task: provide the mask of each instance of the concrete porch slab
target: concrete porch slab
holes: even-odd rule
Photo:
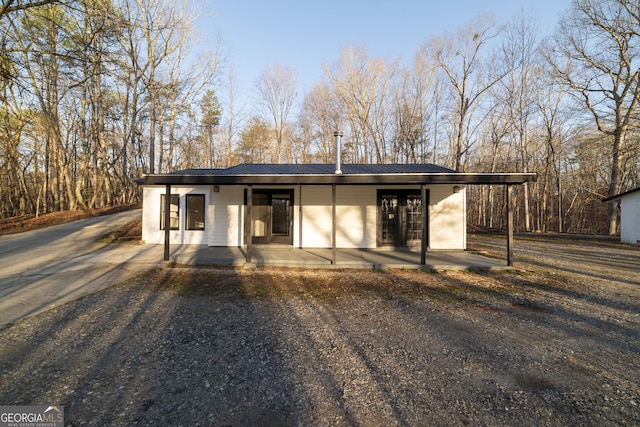
[[[465,251],[442,251],[426,252],[426,264],[420,265],[420,252],[406,249],[385,250],[349,249],[336,249],[336,265],[332,264],[332,248],[319,248],[301,249],[288,246],[266,246],[256,245],[252,247],[251,264],[246,264],[246,247],[211,247],[199,245],[180,245],[171,248],[170,261],[180,264],[214,265],[291,267],[306,268],[315,268],[396,269],[451,270],[483,270],[506,269],[506,262],[502,262]]]

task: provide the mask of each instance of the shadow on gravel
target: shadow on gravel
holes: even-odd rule
[[[597,278],[599,279],[633,285],[640,285],[640,276],[636,274],[640,269],[640,248],[618,243],[608,243],[604,246],[596,243],[591,244],[587,241],[573,244],[571,240],[564,242],[560,239],[546,239],[538,237],[530,239],[516,239],[514,253],[515,262],[525,262],[533,266],[547,268],[554,268],[560,271],[583,276],[589,279]],[[499,240],[484,237],[471,240],[470,246],[479,249],[489,248],[496,251],[500,254],[506,249],[506,242]],[[627,274],[617,275],[613,273],[603,273],[603,271],[610,272],[622,272]],[[636,277],[634,279],[627,279],[620,276]]]
[[[126,415],[131,399],[144,391],[148,381],[139,369],[145,351],[153,352],[157,347],[159,334],[171,319],[172,311],[162,304],[160,290],[165,282],[161,279],[152,284],[145,284],[145,289],[125,283],[26,320],[8,328],[2,332],[6,346],[2,352],[2,372],[14,367],[13,375],[2,379],[2,403],[25,404],[46,401],[54,401],[64,405],[67,418],[72,424],[111,424],[120,414]],[[128,357],[132,349],[139,352],[134,360]],[[34,367],[39,367],[38,371],[29,371]],[[9,388],[9,393],[4,393],[5,386]]]
[[[608,281],[617,281],[626,284],[640,286],[640,280],[632,280],[624,279],[610,275],[601,274],[596,267],[600,265],[610,267],[611,263],[603,263],[597,256],[589,255],[580,258],[573,256],[567,258],[573,261],[576,268],[564,266],[556,266],[557,270],[564,272],[580,275],[590,279],[596,278]],[[640,253],[637,257],[629,256],[630,262],[619,266],[620,269],[626,270],[632,274],[636,272],[640,271]],[[534,266],[548,268],[549,264],[546,262],[541,262],[534,259],[528,259],[527,262]],[[578,265],[585,266],[583,265],[595,266],[596,268],[585,270],[580,269]]]
[[[5,404],[63,404],[68,425],[209,425],[213,426],[292,425],[594,425],[640,422],[638,410],[638,324],[629,313],[604,313],[628,322],[618,325],[593,311],[589,299],[543,286],[511,273],[442,273],[253,269],[162,268],[125,283],[0,330],[0,403]]]

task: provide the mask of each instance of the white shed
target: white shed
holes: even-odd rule
[[[640,243],[640,188],[637,188],[606,199],[603,201],[608,202],[619,200],[620,202],[620,213],[621,217],[620,222],[620,226],[621,242],[633,244],[637,244]]]

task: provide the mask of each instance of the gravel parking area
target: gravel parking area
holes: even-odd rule
[[[67,425],[129,425],[239,426],[256,425],[361,425],[371,426],[418,425],[486,425],[575,426],[640,425],[640,280],[637,269],[621,267],[621,261],[640,264],[640,250],[611,243],[600,247],[612,262],[599,261],[598,274],[589,271],[593,263],[587,256],[570,257],[564,265],[551,253],[586,252],[595,242],[575,242],[570,250],[562,242],[532,241],[538,251],[529,256],[521,249],[518,270],[498,272],[448,272],[266,269],[245,270],[174,266],[162,267],[129,281],[0,329],[0,405],[56,404],[64,406]],[[474,250],[503,255],[499,240],[471,239]]]

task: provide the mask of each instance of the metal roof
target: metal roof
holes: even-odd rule
[[[335,172],[335,164],[242,164],[223,169],[188,169],[165,174],[145,175],[140,183],[144,185],[320,185],[339,184],[343,185],[426,184],[519,184],[536,180],[536,173],[461,173],[432,164],[342,164],[340,174]]]
[[[640,187],[634,189],[609,197],[602,200],[604,202],[621,199],[621,198],[626,196],[637,192],[640,191]]]
[[[225,169],[190,169],[172,172],[170,175],[285,175],[335,174],[335,165],[331,164],[241,164]],[[347,164],[341,166],[342,174],[393,174],[420,173],[456,173],[453,170],[431,164]]]

